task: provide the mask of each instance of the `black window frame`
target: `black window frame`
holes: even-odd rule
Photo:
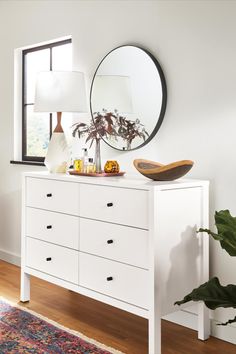
[[[52,49],[55,47],[67,44],[72,43],[72,38],[59,41],[26,49],[22,51],[22,161],[44,162],[45,157],[31,156],[27,156],[27,118],[26,107],[35,103],[26,103],[26,95],[27,89],[26,85],[27,79],[26,80],[27,70],[27,66],[26,59],[28,53],[34,52],[45,49],[50,49],[50,72],[52,69]],[[49,113],[49,133],[51,139],[52,131],[52,113]]]

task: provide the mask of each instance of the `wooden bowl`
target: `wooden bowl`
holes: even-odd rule
[[[167,165],[160,164],[160,163],[142,159],[134,159],[133,163],[136,169],[143,175],[148,178],[158,181],[171,181],[179,178],[185,175],[192,167],[194,163],[190,160],[183,160],[171,163]]]

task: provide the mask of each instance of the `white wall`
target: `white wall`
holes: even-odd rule
[[[119,160],[124,170],[133,172],[132,159],[140,157],[147,158],[166,163],[180,159],[191,159],[195,161],[195,165],[189,177],[203,178],[211,180],[211,221],[214,210],[228,208],[236,215],[236,68],[236,47],[235,43],[236,23],[236,2],[230,1],[117,1],[85,1],[0,1],[0,42],[1,46],[0,65],[0,161],[1,168],[0,181],[0,250],[20,255],[20,172],[37,168],[10,165],[9,161],[13,158],[13,50],[16,48],[71,34],[73,39],[75,68],[84,71],[90,80],[101,58],[111,49],[123,44],[135,44],[145,47],[158,58],[166,77],[168,92],[167,110],[162,127],[154,139],[143,149],[131,152],[119,152],[102,147],[104,160],[110,156]],[[218,275],[224,283],[236,283],[235,260],[222,251],[216,242],[211,242],[211,275]],[[216,319],[224,320],[235,315],[231,310],[218,312],[214,315]]]

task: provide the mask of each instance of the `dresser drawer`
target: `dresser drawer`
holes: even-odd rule
[[[26,266],[27,266],[46,273],[72,283],[78,284],[78,251],[73,250],[59,246],[50,244],[46,242],[26,237]]]
[[[79,259],[79,285],[106,295],[146,309],[148,308],[148,271],[138,268],[98,257],[86,254],[80,252]]]
[[[49,179],[27,178],[26,185],[26,206],[45,209],[74,215],[79,215],[79,187],[78,183],[50,180]]]
[[[89,253],[107,258],[125,263],[143,268],[148,268],[148,231],[104,222],[80,218],[80,250],[84,252]]]
[[[85,184],[80,184],[80,215],[84,217],[105,221],[147,229],[148,227],[148,191],[123,188],[100,186]]]
[[[78,250],[79,244],[79,217],[58,213],[39,209],[28,207],[26,209],[26,236],[28,236],[49,242],[54,243],[58,245],[64,246]]]

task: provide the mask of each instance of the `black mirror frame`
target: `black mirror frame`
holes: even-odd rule
[[[91,103],[93,85],[95,78],[100,66],[109,54],[118,49],[124,47],[132,47],[137,48],[141,50],[147,54],[152,60],[155,65],[159,75],[161,81],[162,91],[162,103],[160,113],[155,127],[150,135],[147,140],[146,139],[143,143],[136,147],[129,150],[125,150],[117,148],[108,143],[105,139],[101,138],[107,145],[116,150],[121,151],[130,151],[139,149],[148,144],[154,137],[160,128],[163,121],[166,110],[167,100],[167,89],[165,77],[162,69],[157,59],[147,50],[141,47],[135,45],[125,44],[127,45],[122,45],[115,48],[108,52],[103,58],[100,62],[95,72],[91,83],[90,92],[90,112],[93,120],[92,105],[92,101]]]

